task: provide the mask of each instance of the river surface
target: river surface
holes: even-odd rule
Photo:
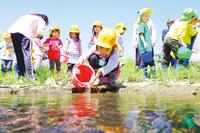
[[[198,125],[200,124],[200,98],[198,95],[185,97],[186,96],[160,96],[152,95],[148,96],[114,93],[84,94],[74,94],[52,93],[44,94],[46,93],[38,93],[32,94],[26,93],[28,94],[21,94],[17,95],[5,94],[0,94],[0,133],[6,133],[15,132],[24,133],[28,132],[33,133],[82,133],[166,133],[174,132],[177,133],[200,133],[200,128]]]

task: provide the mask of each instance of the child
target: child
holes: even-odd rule
[[[127,31],[127,27],[122,23],[118,23],[115,27],[115,29],[117,33],[117,40],[119,45],[120,57],[123,57],[124,53],[123,38],[123,34],[124,36],[125,31]]]
[[[96,79],[99,79],[100,83],[98,84],[103,84],[114,85],[116,84],[116,80],[119,76],[120,71],[119,64],[119,54],[118,45],[116,40],[117,34],[114,30],[106,28],[105,28],[99,33],[98,38],[93,46],[83,55],[79,58],[78,64],[82,64],[82,63],[87,61],[88,60],[90,65],[96,72],[96,77],[94,81],[99,81]],[[94,82],[90,83],[93,84],[93,83]]]
[[[196,12],[197,11],[190,8],[188,8],[184,10],[181,18],[174,23],[167,34],[163,45],[163,55],[162,68],[165,68],[169,66],[170,62],[170,53],[172,50],[176,57],[177,56],[178,49],[185,44],[187,45],[187,48],[192,49],[191,41],[192,37],[194,37],[197,33],[197,29],[196,31],[193,27],[197,22],[197,20],[199,17]],[[183,59],[179,59],[178,57],[175,58],[177,58],[177,66],[180,66],[181,63],[182,65],[184,61]],[[188,61],[189,61],[188,59],[186,63],[184,63],[185,66],[188,66]]]
[[[90,38],[89,44],[89,48],[94,45],[95,45],[95,41],[98,37],[99,32],[103,29],[103,25],[101,21],[95,21],[93,24],[92,33],[91,40]]]
[[[153,50],[152,48],[153,44],[151,38],[151,34],[147,24],[150,19],[150,17],[152,13],[152,9],[148,8],[143,8],[145,9],[141,9],[139,13],[140,16],[137,23],[139,25],[138,29],[139,39],[138,45],[139,51],[141,58],[140,68],[143,68],[144,70],[144,78],[150,78],[150,76],[147,71],[148,66],[150,66],[152,72],[155,72],[155,64],[153,58]],[[145,59],[147,57],[143,56],[145,55],[147,54],[151,60],[147,62]],[[151,76],[153,76],[152,74]]]
[[[164,39],[166,35],[169,31],[171,27],[174,22],[174,19],[168,19],[167,22],[167,29],[164,29],[162,32],[162,40],[164,43]]]
[[[61,78],[61,72],[60,74],[61,69],[60,56],[60,49],[62,46],[63,45],[61,40],[59,39],[60,35],[60,28],[56,26],[55,26],[50,29],[50,34],[48,39],[46,39],[45,43],[44,41],[44,46],[49,46],[48,54],[49,64],[51,72],[52,77],[54,74],[54,65],[56,64],[57,75],[60,80]]]
[[[162,32],[162,41],[164,42],[165,37],[166,35],[169,31],[171,27],[174,22],[174,20],[172,19],[168,19],[167,24],[167,29],[164,29]],[[170,60],[171,66],[176,66],[176,57],[175,59],[174,54],[172,51],[170,55]]]
[[[42,49],[43,49],[43,45],[41,41],[43,37],[44,36],[40,33],[38,33],[33,40],[33,45],[32,49],[33,53],[33,57],[35,61],[34,62],[34,68],[35,70],[41,65],[44,53]]]
[[[141,61],[141,57],[139,51],[138,45],[139,39],[138,28],[139,26],[137,21],[134,25],[133,32],[133,47],[135,48],[135,52],[136,66],[137,69],[140,68]],[[149,20],[148,23],[145,24],[147,24],[150,31],[152,43],[154,48],[156,44],[156,32],[155,27],[153,21]],[[149,8],[144,8],[140,10],[140,12],[137,13],[140,15],[139,13],[141,13],[142,10],[144,10],[144,11],[148,9]],[[152,49],[153,51],[153,48]]]
[[[11,39],[8,38],[8,33],[4,33],[3,37],[4,41],[4,42],[0,48],[2,48],[3,51],[2,52],[1,61],[2,67],[1,71],[4,73],[11,71],[12,71],[12,65],[14,53],[13,45]]]
[[[68,63],[67,61],[68,67],[68,71],[71,72],[72,72],[72,70],[74,66],[77,62],[79,58],[82,54],[82,49],[80,35],[80,30],[78,26],[77,25],[73,25],[70,27],[69,38],[66,39],[66,41],[65,45],[63,49],[64,53],[68,56]]]

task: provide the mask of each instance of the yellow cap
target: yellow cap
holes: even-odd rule
[[[116,45],[117,46],[116,38],[117,34],[116,33],[113,29],[105,28],[99,32],[97,41],[95,41],[95,43],[98,47],[99,46],[106,48],[111,48]]]
[[[152,14],[153,12],[154,11],[150,8],[143,8],[138,12],[139,16],[139,19],[137,21],[138,26],[142,21],[142,15],[147,14]]]
[[[49,31],[51,32],[55,30],[59,30],[60,31],[61,30],[60,27],[56,26],[52,26],[54,27],[51,27]]]
[[[80,33],[80,28],[76,25],[71,25],[70,28],[70,32],[76,33]]]
[[[103,25],[101,21],[95,21],[93,24],[93,26],[99,26],[103,27]]]
[[[56,26],[54,26],[50,28],[49,31],[50,32],[49,37],[52,37],[52,32],[56,30],[60,31],[60,27]]]
[[[128,28],[122,23],[117,23],[115,27],[115,30],[117,30],[117,32],[122,33],[125,31],[123,30],[128,30]]]
[[[3,34],[3,38],[8,38],[8,33],[7,32]]]
[[[142,16],[144,14],[152,14],[153,12],[154,11],[150,8],[143,8],[139,11],[139,15]]]

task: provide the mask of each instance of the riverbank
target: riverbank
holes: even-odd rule
[[[179,82],[175,82],[171,81],[171,83],[167,86],[163,84],[161,83],[163,82],[157,82],[149,80],[149,81],[134,83],[129,83],[119,84],[117,87],[119,88],[106,88],[106,86],[100,86],[100,87],[99,91],[95,91],[95,93],[108,92],[108,94],[111,90],[117,89],[117,91],[116,92],[124,94],[141,95],[150,95],[169,96],[192,96],[199,95],[200,93],[200,83],[191,83],[186,80],[184,81]],[[73,87],[70,83],[70,82],[65,83],[67,84],[55,84],[50,86],[48,85],[39,86],[37,85],[0,85],[0,95],[9,94],[18,94],[16,95],[25,94],[43,93],[48,94],[63,94],[63,93],[67,94],[71,94],[73,91]],[[105,89],[102,91],[100,90]]]
[[[188,68],[184,68],[178,69],[170,68],[164,71],[160,70],[159,63],[156,63],[156,73],[154,78],[149,80],[143,80],[143,74],[142,70],[139,70],[135,68],[134,60],[130,59],[125,59],[121,61],[124,65],[121,70],[120,78],[117,80],[118,84],[117,89],[113,88],[107,88],[107,86],[101,86],[93,92],[119,91],[119,93],[128,93],[138,95],[138,94],[147,95],[151,94],[170,95],[178,95],[176,94],[185,95],[195,95],[199,93],[200,87],[200,64],[191,64]],[[71,79],[71,74],[67,73],[67,66],[63,64],[61,72],[62,76],[62,80],[60,81],[55,77],[55,83],[50,82],[50,83],[47,82],[49,78],[50,74],[48,66],[43,66],[36,71],[36,80],[25,78],[21,78],[19,79],[14,76],[14,72],[9,73],[5,74],[0,73],[0,94],[7,93],[15,94],[26,93],[70,93],[75,92],[72,85],[70,81]]]

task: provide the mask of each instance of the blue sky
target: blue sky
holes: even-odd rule
[[[5,32],[12,23],[19,17],[25,14],[32,12],[37,12],[46,14],[49,18],[50,22],[50,26],[59,25],[62,29],[61,34],[61,38],[63,43],[68,34],[70,25],[76,24],[80,27],[81,31],[81,35],[83,50],[84,51],[88,50],[88,42],[91,34],[91,30],[93,21],[97,20],[101,20],[105,27],[113,28],[117,22],[123,22],[128,27],[128,31],[126,32],[124,38],[125,52],[128,57],[133,57],[132,36],[133,23],[135,23],[138,18],[137,12],[142,8],[148,7],[153,9],[154,13],[153,12],[152,19],[155,24],[157,32],[157,42],[156,51],[160,50],[162,45],[161,38],[161,32],[166,26],[166,22],[168,18],[172,18],[177,19],[180,17],[183,10],[188,7],[193,8],[197,10],[200,15],[200,0],[176,0],[172,1],[162,0],[109,0],[101,0],[97,1],[91,0],[81,0],[77,1],[73,0],[12,0],[7,0],[0,3],[0,28],[1,32]]]

